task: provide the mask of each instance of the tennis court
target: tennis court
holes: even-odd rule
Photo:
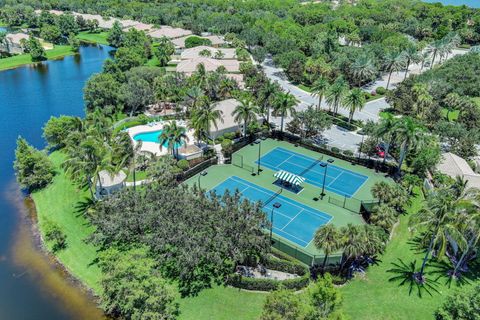
[[[310,243],[313,238],[315,231],[321,226],[328,223],[333,218],[327,214],[307,206],[285,197],[284,196],[244,180],[235,176],[231,176],[212,189],[220,196],[224,194],[227,189],[233,192],[237,189],[241,192],[243,197],[253,202],[262,201],[264,205],[263,209],[269,220],[275,203],[281,204],[280,208],[274,208],[273,229],[273,233],[282,237],[302,247],[306,247]]]
[[[264,166],[275,171],[284,170],[301,176],[305,178],[307,183],[322,188],[324,174],[326,169],[320,166],[321,161],[326,163],[326,159],[315,159],[286,149],[277,147],[260,158],[261,166]],[[368,180],[367,176],[328,163],[327,170],[327,174],[325,180],[325,189],[332,192],[345,196],[349,198],[353,196],[362,185]]]

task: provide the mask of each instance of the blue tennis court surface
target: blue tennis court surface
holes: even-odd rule
[[[309,184],[322,188],[323,180],[325,169],[318,164],[316,159],[282,148],[278,147],[261,157],[261,165],[276,171],[280,170],[284,170],[304,177]],[[347,197],[352,197],[361,186],[367,181],[368,177],[328,163],[327,174],[325,182],[325,189]],[[323,159],[324,163],[327,160]]]
[[[282,207],[274,209],[273,228],[273,232],[278,235],[299,245],[305,247],[310,243],[314,236],[315,231],[321,226],[328,223],[333,218],[327,214],[307,206],[285,197],[280,194],[264,206],[263,209],[269,220],[274,203],[279,203]],[[237,189],[241,192],[243,197],[254,202],[261,201],[265,204],[276,193],[237,177],[232,176],[213,188],[217,195],[222,196],[227,189],[233,192]]]

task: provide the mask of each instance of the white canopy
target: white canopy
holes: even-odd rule
[[[305,182],[305,178],[283,170],[280,170],[274,174],[274,177],[278,178],[278,179],[292,184],[293,185],[299,185]]]

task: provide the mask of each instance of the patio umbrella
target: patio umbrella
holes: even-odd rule
[[[297,186],[305,182],[305,178],[283,170],[280,170],[274,174],[274,177],[284,182],[287,182],[293,185]]]

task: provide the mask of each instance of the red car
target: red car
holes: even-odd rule
[[[377,156],[381,158],[384,158],[385,156],[385,151],[383,147],[384,146],[379,145],[378,144],[375,148]]]

